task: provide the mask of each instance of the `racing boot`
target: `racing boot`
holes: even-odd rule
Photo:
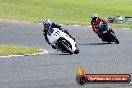
[[[53,45],[51,45],[53,49],[55,49],[57,48]]]
[[[103,38],[100,39],[104,42],[105,42],[105,39]]]
[[[99,33],[97,33],[97,35],[100,39],[101,38],[101,34]]]

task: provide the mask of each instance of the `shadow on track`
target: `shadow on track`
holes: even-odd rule
[[[80,45],[105,45],[109,43],[90,43],[88,44],[77,44]]]
[[[54,54],[51,55],[71,55],[73,54],[63,53],[56,54],[58,53]]]

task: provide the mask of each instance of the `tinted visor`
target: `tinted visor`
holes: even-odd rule
[[[48,24],[44,24],[44,25],[45,28],[49,28],[50,25]]]
[[[98,17],[94,17],[93,19],[92,17],[92,20],[96,20],[97,18]]]

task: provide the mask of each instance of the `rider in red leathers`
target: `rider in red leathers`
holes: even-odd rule
[[[108,26],[108,22],[107,21],[102,19],[102,18],[97,16],[97,14],[92,14],[91,17],[92,19],[91,24],[94,32],[97,33],[98,37],[101,38],[100,32],[103,30],[109,30]],[[103,22],[103,26],[104,27],[100,26]]]
[[[113,42],[117,42],[115,43],[119,44],[119,42],[115,35],[115,33],[112,29],[112,28],[108,26],[108,22],[107,21],[102,19],[102,18],[97,16],[97,14],[92,14],[91,16],[92,20],[91,23],[93,30],[98,36],[98,37],[102,39],[103,42],[107,41],[108,43]],[[110,36],[110,38],[108,37],[104,37],[104,33],[105,34],[108,33],[106,34]]]

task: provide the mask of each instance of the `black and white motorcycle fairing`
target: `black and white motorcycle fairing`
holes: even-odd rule
[[[63,52],[61,53],[65,53],[74,54],[72,53],[78,54],[79,52],[78,48],[76,46],[76,42],[68,35],[57,28],[50,28],[48,31],[47,36],[51,45],[55,47],[57,47],[55,48],[59,50]]]

